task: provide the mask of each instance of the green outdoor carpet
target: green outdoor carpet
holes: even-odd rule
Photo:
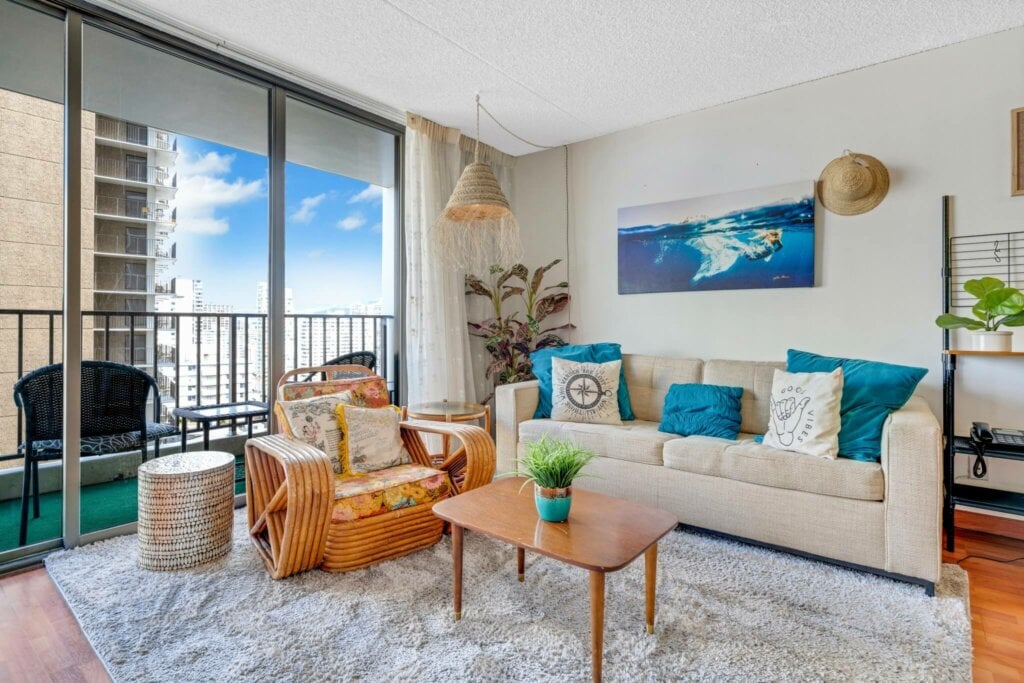
[[[108,482],[83,487],[81,491],[81,533],[83,534],[137,521],[137,480],[133,478]],[[33,519],[30,505],[27,541],[30,544],[61,537],[61,514],[63,499],[62,492],[45,493],[40,496],[40,518]],[[20,498],[0,502],[0,552],[17,548],[20,522]],[[236,495],[244,492],[244,471],[241,457],[236,457]]]

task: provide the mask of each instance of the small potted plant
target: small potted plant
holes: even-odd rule
[[[595,457],[594,453],[570,440],[556,440],[544,436],[528,444],[526,455],[519,462],[519,473],[527,478],[524,486],[531,481],[534,483],[535,502],[539,516],[542,520],[550,522],[564,522],[568,517],[571,505],[572,483],[586,465]]]
[[[978,279],[971,279],[964,283],[964,291],[976,298],[978,302],[972,307],[973,318],[955,315],[947,313],[939,316],[935,321],[938,326],[945,329],[966,328],[970,336],[972,350],[992,352],[1008,351],[1012,350],[1012,331],[998,329],[1002,326],[1011,327],[1024,326],[1024,296],[1019,289],[1006,286],[1004,282],[994,277],[985,277]]]

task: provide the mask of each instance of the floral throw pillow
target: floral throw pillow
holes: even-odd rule
[[[336,417],[337,408],[345,402],[342,393],[309,398],[278,402],[292,436],[324,452],[331,460],[332,468],[335,474],[343,474],[339,445],[341,434]]]
[[[552,359],[552,405],[551,416],[552,420],[582,423],[622,425],[617,397],[620,375],[621,361],[617,360],[604,363],[576,362],[556,357]]]
[[[339,403],[336,409],[336,420],[340,433],[339,455],[345,474],[360,474],[411,463],[411,458],[402,442],[400,432],[401,413],[397,407],[367,408]]]

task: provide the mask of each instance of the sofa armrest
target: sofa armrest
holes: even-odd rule
[[[933,582],[938,580],[941,566],[942,442],[941,427],[923,398],[914,395],[902,409],[893,413],[887,421],[882,434],[881,466],[884,472],[886,571]]]
[[[531,419],[536,411],[539,399],[539,382],[534,380],[496,387],[496,424],[497,468],[499,473],[513,472],[517,471],[518,427],[521,422]]]

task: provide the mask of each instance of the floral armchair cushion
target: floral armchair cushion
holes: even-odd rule
[[[404,464],[394,467],[358,475],[335,477],[333,521],[350,521],[374,516],[400,509],[445,499],[451,495],[452,489],[448,476],[445,472],[415,464]]]

